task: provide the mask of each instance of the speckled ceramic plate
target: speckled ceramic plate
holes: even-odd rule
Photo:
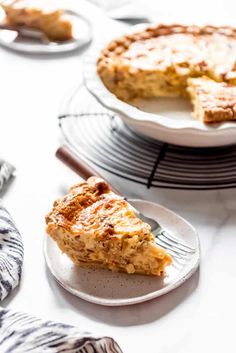
[[[92,31],[90,22],[84,17],[70,10],[65,10],[65,14],[69,17],[72,23],[73,27],[73,39],[68,41],[60,42],[51,42],[45,41],[45,43],[37,40],[32,40],[28,39],[18,36],[18,32],[7,30],[0,30],[0,45],[9,49],[20,52],[31,54],[49,54],[64,53],[72,51],[80,48],[89,43],[92,39]],[[0,21],[3,21],[5,19],[0,11]]]
[[[44,252],[47,265],[52,274],[59,284],[71,293],[87,301],[102,305],[113,306],[129,305],[149,300],[160,296],[174,289],[179,286],[189,278],[196,270],[199,264],[200,257],[199,240],[196,230],[185,220],[171,211],[157,204],[151,202],[140,200],[131,200],[132,204],[147,216],[154,218],[165,228],[171,232],[184,243],[194,248],[195,252],[190,254],[184,261],[178,262],[174,260],[172,265],[167,268],[166,277],[160,278],[154,276],[130,275],[122,273],[114,273],[110,271],[101,269],[93,270],[76,267],[67,256],[60,251],[56,244],[48,235],[45,240]]]

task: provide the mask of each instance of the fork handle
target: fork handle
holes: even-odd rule
[[[77,154],[72,151],[68,146],[64,145],[63,144],[56,152],[56,157],[60,160],[66,165],[79,175],[85,180],[92,176],[96,176],[101,178],[105,180],[103,176],[96,170],[93,168],[87,163]],[[111,186],[112,191],[119,195],[122,195],[112,186],[109,182],[110,188]]]
[[[17,26],[15,26],[7,24],[0,24],[0,28],[2,31],[2,29],[6,30],[10,30],[17,31],[19,30],[19,27]]]

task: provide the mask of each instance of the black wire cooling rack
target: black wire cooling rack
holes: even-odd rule
[[[130,128],[115,114],[101,106],[86,90],[81,84],[67,93],[61,105],[59,116],[59,125],[65,140],[75,151],[91,162],[116,175],[135,182],[143,184],[148,187],[156,187],[182,189],[219,189],[236,187],[236,145],[216,148],[187,148],[164,143],[138,134]]]

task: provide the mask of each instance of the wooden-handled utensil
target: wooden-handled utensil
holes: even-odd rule
[[[60,160],[85,180],[92,176],[96,176],[100,177],[105,180],[103,176],[96,170],[94,169],[88,164],[80,157],[72,151],[73,150],[68,147],[69,146],[63,145],[56,152],[56,157]],[[120,192],[118,191],[109,183],[111,190],[120,195]]]

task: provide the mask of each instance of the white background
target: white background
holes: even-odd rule
[[[44,218],[55,198],[60,197],[70,185],[76,182],[80,179],[53,156],[60,143],[60,135],[57,123],[57,113],[60,101],[69,88],[81,78],[81,52],[57,57],[20,55],[0,48],[0,68],[1,72],[0,97],[0,156],[17,166],[17,176],[2,201],[11,213],[22,235],[25,246],[24,270],[20,288],[3,302],[3,306],[32,313],[42,318],[60,321],[76,325],[84,330],[114,337],[125,353],[142,353],[146,352],[165,353],[233,352],[235,348],[236,284],[236,233],[235,228],[236,190],[194,192],[194,191],[153,190],[149,191],[144,187],[107,175],[114,185],[129,196],[149,199],[160,203],[178,213],[192,223],[198,230],[201,242],[202,256],[200,271],[178,289],[158,299],[131,307],[111,308],[90,304],[67,293],[55,283],[45,266],[42,249],[43,245],[45,223]],[[233,1],[166,1],[146,1],[145,8],[155,6],[157,19],[176,17],[176,20],[202,20],[230,22],[234,20],[235,6]],[[102,12],[89,3],[73,1],[72,5],[92,20],[95,38],[103,38],[116,32],[123,25],[107,20]]]

